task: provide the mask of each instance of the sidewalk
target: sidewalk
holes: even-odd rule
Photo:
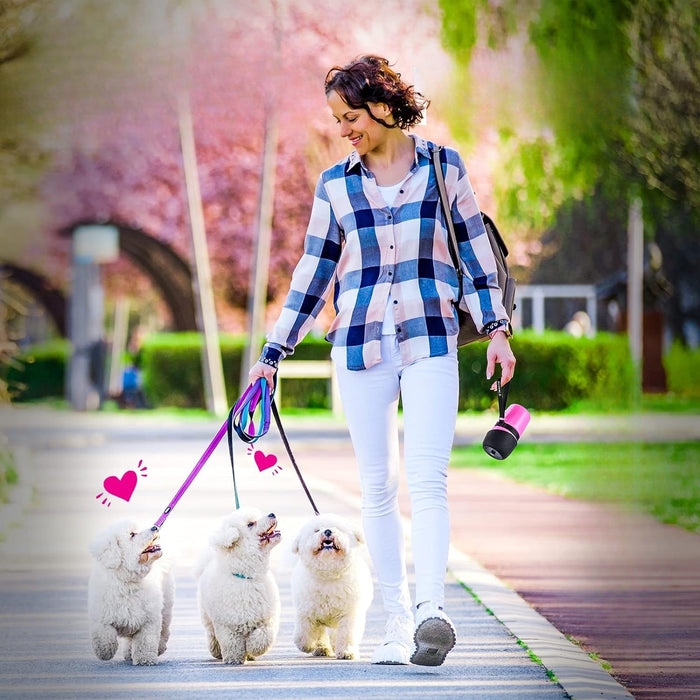
[[[163,664],[155,669],[132,669],[120,662],[98,663],[89,649],[84,611],[87,577],[86,541],[97,523],[118,514],[94,510],[92,484],[85,483],[87,470],[121,469],[138,455],[148,454],[154,476],[157,462],[165,461],[173,472],[166,483],[148,491],[129,513],[151,520],[173,494],[221,424],[216,421],[185,423],[123,414],[79,416],[17,412],[0,415],[4,427],[20,442],[31,434],[35,458],[34,503],[24,507],[19,528],[10,529],[0,547],[2,638],[0,645],[0,694],[9,697],[177,697],[235,691],[241,697],[357,697],[396,697],[545,698],[549,697],[610,698],[631,696],[598,665],[560,633],[570,633],[606,658],[619,675],[623,662],[638,673],[624,676],[625,685],[639,676],[639,663],[650,673],[649,685],[634,697],[663,697],[658,675],[672,668],[687,681],[696,671],[697,628],[689,628],[683,644],[659,634],[651,646],[635,643],[645,609],[661,610],[656,616],[667,631],[685,630],[700,606],[689,607],[698,597],[698,537],[639,517],[555,497],[469,470],[450,470],[453,541],[446,605],[457,626],[459,644],[444,666],[432,670],[413,666],[389,670],[366,663],[372,649],[381,639],[383,618],[377,595],[369,615],[361,661],[350,663],[307,659],[292,647],[287,582],[290,563],[281,546],[275,572],[281,587],[285,614],[277,645],[257,663],[241,669],[225,669],[208,659],[196,610],[194,584],[187,565],[220,514],[231,508],[230,468],[222,445],[164,527],[163,540],[170,535],[179,547],[175,627]],[[340,512],[359,521],[358,489],[351,447],[341,423],[283,418],[295,455],[320,510]],[[290,533],[312,512],[290,467],[274,481],[249,471],[238,488],[265,509],[269,499]],[[594,438],[606,432],[604,426],[592,427],[571,416],[561,421],[532,421],[527,439]],[[644,423],[622,419],[606,423],[608,436],[660,437],[669,426],[660,420]],[[459,425],[456,442],[479,441],[492,422],[483,417]],[[697,420],[674,419],[672,430],[698,440]],[[616,658],[601,648],[600,622],[604,630],[618,632],[611,650],[621,652]],[[663,530],[664,536],[650,554],[645,545],[630,546],[639,533],[643,544]],[[675,584],[683,586],[666,611],[659,607]],[[283,451],[273,427],[264,449]],[[675,685],[675,697],[693,697],[693,686],[678,694],[682,685]],[[543,661],[545,669],[532,662],[522,644]],[[548,680],[545,670],[555,674],[562,687]],[[402,487],[402,509],[407,513],[407,497]],[[657,572],[675,571],[673,580]]]
[[[242,503],[277,513],[284,540],[273,552],[273,570],[281,592],[283,615],[277,642],[265,656],[242,667],[226,666],[210,658],[196,603],[196,586],[190,569],[214,527],[233,506],[230,466],[224,445],[217,450],[163,526],[160,544],[175,563],[176,592],[171,642],[157,667],[134,667],[117,658],[105,663],[96,659],[90,647],[86,610],[87,584],[90,562],[86,548],[97,530],[113,520],[129,515],[147,526],[155,520],[203,452],[207,443],[185,438],[177,427],[161,425],[157,442],[135,430],[129,441],[123,439],[128,426],[122,425],[115,438],[106,423],[80,416],[72,431],[13,431],[15,440],[31,437],[34,460],[34,492],[17,525],[6,530],[0,549],[0,696],[4,698],[203,698],[236,697],[246,700],[264,698],[445,698],[562,700],[567,696],[562,687],[548,679],[545,668],[533,662],[514,637],[450,576],[445,598],[460,640],[444,665],[436,668],[372,666],[368,661],[374,647],[381,642],[385,619],[377,593],[369,613],[359,661],[348,662],[308,657],[291,644],[293,620],[288,581],[293,559],[289,547],[298,528],[313,513],[290,468],[275,476],[244,468],[245,449],[237,449],[237,479]],[[95,498],[96,487],[106,474],[117,474],[140,460],[148,467],[148,478],[141,480],[130,502],[104,507]],[[310,487],[322,508],[358,520],[357,503],[330,481],[309,474]],[[340,462],[350,463],[347,447],[336,452]]]

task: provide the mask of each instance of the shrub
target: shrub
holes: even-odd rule
[[[138,353],[137,362],[142,371],[144,392],[148,402],[153,406],[194,407],[200,408],[205,406],[201,353],[203,340],[200,334],[195,332],[163,333],[150,335],[145,339]],[[225,385],[228,398],[231,404],[239,392],[240,369],[245,337],[225,334],[219,336]]]
[[[63,397],[65,389],[65,383],[67,360],[70,350],[70,343],[64,339],[57,339],[42,344],[36,345],[22,352],[7,363],[4,374],[8,391],[13,401],[22,402],[37,399],[53,397]]]
[[[574,338],[565,333],[550,331],[540,335],[530,331],[519,331],[510,343],[517,360],[516,371],[508,400],[539,411],[561,410],[582,399],[588,399],[602,407],[626,408],[631,406],[633,369],[625,336],[600,333],[593,338]],[[495,404],[495,396],[489,389],[492,381],[486,381],[486,343],[475,343],[459,349],[460,373],[460,410],[483,410]]]
[[[690,349],[677,342],[673,344],[669,351],[664,358],[664,366],[666,371],[668,391],[675,395],[687,398],[700,398],[700,349]]]
[[[281,403],[280,408],[296,407],[317,408],[331,409],[331,399],[328,380],[319,378],[285,378],[283,390],[281,394]],[[284,362],[291,362],[295,360],[330,360],[330,354],[331,346],[329,342],[322,338],[307,337],[295,350],[294,355]]]
[[[626,336],[600,333],[593,338],[574,338],[562,332],[551,331],[541,334],[520,330],[511,343],[517,358],[516,374],[508,400],[538,411],[562,410],[583,399],[597,407],[622,410],[632,406],[633,372]],[[154,333],[145,339],[137,357],[137,363],[143,372],[144,390],[150,406],[205,407],[201,365],[202,340],[199,333]],[[32,349],[21,355],[5,373],[18,401],[63,395],[68,341],[55,341]],[[486,343],[475,343],[459,349],[460,375],[460,410],[486,410],[495,407],[495,394],[488,389],[492,382],[486,380]],[[698,395],[700,384],[700,353],[675,346],[665,360],[670,390],[682,395]],[[331,408],[327,379],[285,379],[281,407]],[[243,335],[221,334],[220,343],[228,401],[232,404],[240,394],[240,369],[245,340]],[[324,339],[308,337],[285,362],[330,358],[330,345]]]

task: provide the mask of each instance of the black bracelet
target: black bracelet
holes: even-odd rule
[[[504,318],[503,320],[497,321],[492,322],[486,325],[484,329],[485,333],[491,340],[497,331],[503,331],[506,335],[507,338],[513,337],[510,331],[510,322]]]
[[[261,357],[259,361],[272,367],[276,369],[278,368],[278,361],[272,360],[268,358],[265,358]]]
[[[501,328],[501,326],[507,325],[509,322],[505,319],[503,320],[495,321],[487,324],[484,328],[484,333],[488,334],[492,332]]]

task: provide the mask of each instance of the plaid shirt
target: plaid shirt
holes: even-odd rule
[[[356,151],[322,173],[317,184],[302,256],[294,271],[289,292],[277,322],[269,334],[261,358],[273,363],[291,353],[310,329],[333,289],[336,316],[326,337],[335,347],[344,347],[347,369],[360,370],[381,362],[380,345],[384,315],[391,292],[394,322],[402,360],[405,364],[422,358],[446,354],[456,347],[458,327],[455,305],[458,295],[458,279],[448,250],[448,237],[429,149],[433,145],[414,135],[416,158],[391,208],[386,205],[372,174],[366,169]],[[470,312],[477,328],[508,317],[501,301],[495,261],[464,164],[457,151],[445,147],[440,153],[464,272],[462,306]]]

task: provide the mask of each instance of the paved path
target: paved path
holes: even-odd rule
[[[502,478],[485,470],[451,469],[449,479],[453,545],[485,567],[562,632],[611,665],[615,677],[639,699],[700,698],[700,535],[662,524],[649,517],[610,506],[572,500]],[[700,417],[692,415],[646,414],[608,417],[550,416],[534,418],[524,439],[535,442],[632,440],[641,442],[700,440]],[[490,426],[490,416],[460,417],[455,443],[465,445],[479,443]],[[334,479],[344,478],[344,488],[358,493],[357,480],[352,472],[334,473]],[[322,468],[313,447],[304,458],[305,468]],[[410,504],[402,481],[402,511],[410,514]]]
[[[6,538],[0,545],[0,696],[4,698],[186,698],[193,697],[286,698],[377,698],[404,697],[565,699],[564,690],[547,677],[545,668],[531,661],[525,649],[451,577],[447,587],[447,600],[459,637],[459,644],[443,667],[378,667],[367,663],[372,650],[382,639],[384,620],[377,595],[370,613],[358,663],[311,658],[298,652],[291,643],[292,619],[288,580],[293,559],[288,548],[294,533],[311,512],[290,469],[275,476],[246,469],[240,453],[237,475],[242,501],[278,513],[284,541],[274,552],[274,571],[281,588],[284,614],[278,641],[269,653],[244,667],[228,667],[210,658],[198,614],[191,566],[219,519],[233,508],[231,476],[224,448],[216,452],[164,525],[160,542],[176,563],[177,587],[171,643],[159,667],[135,668],[118,659],[106,662],[97,661],[90,648],[85,607],[89,560],[86,549],[97,528],[127,514],[148,525],[155,520],[203,452],[205,444],[183,438],[179,430],[170,428],[168,438],[157,441],[137,433],[128,441],[116,439],[105,429],[56,432],[47,427],[33,444],[35,493],[17,525],[5,530]],[[128,504],[114,499],[110,508],[95,498],[105,477],[136,467],[140,459],[148,470]],[[326,509],[357,519],[357,504],[328,481],[312,477],[314,493]]]
[[[634,611],[645,601],[650,575],[639,577],[635,568],[616,569],[626,542],[605,549],[587,546],[591,559],[569,556],[584,542],[609,541],[617,513],[601,522],[599,509],[584,504],[574,525],[570,502],[468,470],[451,471],[453,538],[447,606],[457,626],[459,645],[440,669],[373,667],[366,660],[381,636],[383,621],[377,596],[370,613],[360,663],[307,659],[292,647],[287,580],[291,561],[281,545],[275,567],[286,610],[277,645],[261,660],[242,669],[225,668],[208,659],[194,600],[194,582],[187,568],[210,530],[231,505],[230,473],[223,448],[217,452],[168,521],[162,535],[178,561],[178,586],[172,642],[162,664],[155,669],[134,669],[121,662],[99,663],[90,652],[86,629],[87,541],[101,524],[126,513],[150,522],[169,500],[217,430],[215,421],[176,423],[124,414],[87,416],[17,411],[0,414],[3,426],[19,442],[31,432],[34,469],[32,503],[0,508],[0,530],[7,538],[0,546],[0,625],[0,694],[4,697],[178,697],[235,693],[240,697],[305,697],[396,696],[500,698],[631,697],[628,693],[544,618],[564,631],[574,618],[586,623],[589,635],[570,632],[598,651],[597,624],[607,609],[613,622],[621,617],[594,599],[601,588],[619,594],[611,598],[615,607]],[[343,425],[321,420],[313,424],[292,419],[286,421],[297,457],[321,510],[341,512],[358,519],[357,485],[351,451]],[[276,511],[291,533],[311,511],[290,468],[275,476],[249,471],[240,488],[248,499]],[[108,509],[95,502],[95,492],[105,475],[134,467],[140,458],[151,469],[130,503]],[[630,647],[630,664],[642,664],[657,692],[636,697],[693,697],[692,692],[665,694],[657,666],[665,653],[663,646],[655,651]],[[478,440],[490,425],[483,416],[459,426],[457,443]],[[583,434],[585,427],[564,419],[539,439]],[[609,435],[650,436],[649,426],[619,424]],[[558,677],[561,686],[548,680],[544,668],[532,662],[518,638]],[[675,643],[675,669],[687,674],[690,657]],[[665,543],[665,570],[678,565],[677,550]],[[682,580],[687,601],[697,594],[697,578]],[[264,449],[283,455],[272,431]],[[656,590],[663,595],[670,578],[656,575]],[[629,533],[650,522],[632,517]],[[691,632],[687,647],[693,654],[698,637]],[[677,630],[692,617],[676,615]],[[608,552],[603,564],[595,558],[598,551]],[[689,536],[690,552],[700,538]],[[635,596],[628,595],[633,576]],[[630,688],[635,677],[623,678]]]

